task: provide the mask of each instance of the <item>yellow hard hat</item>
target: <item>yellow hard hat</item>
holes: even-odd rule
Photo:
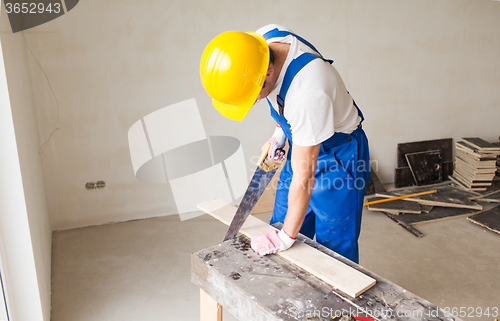
[[[269,48],[264,38],[259,34],[248,32],[228,31],[219,35],[208,44],[203,53],[200,65],[200,72],[201,80],[206,91],[213,99],[213,105],[225,117],[235,120],[243,120],[256,101],[264,83],[269,65]]]

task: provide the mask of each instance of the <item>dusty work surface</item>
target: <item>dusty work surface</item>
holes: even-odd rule
[[[359,316],[375,317],[380,320],[460,320],[446,313],[429,302],[374,274],[299,234],[299,238],[308,244],[370,276],[377,280],[377,284],[355,299],[349,298],[314,276],[277,255],[260,256],[251,249],[248,238],[241,235],[233,239],[192,254],[191,259],[192,281],[216,300],[229,312],[241,321],[276,320],[330,320],[338,313],[348,313]]]

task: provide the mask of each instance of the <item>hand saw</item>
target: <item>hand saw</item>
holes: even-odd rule
[[[248,216],[261,196],[281,164],[282,164],[283,160],[274,161],[270,161],[267,156],[271,144],[267,143],[258,161],[258,166],[246,191],[229,227],[223,240],[224,241],[235,237],[246,220]],[[284,154],[284,150],[280,149],[276,152]]]

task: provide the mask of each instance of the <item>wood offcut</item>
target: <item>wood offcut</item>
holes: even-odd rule
[[[482,213],[478,214],[468,217],[468,220],[476,224],[486,228],[496,233],[500,234],[500,205]]]

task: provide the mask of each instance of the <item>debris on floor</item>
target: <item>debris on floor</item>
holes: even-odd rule
[[[500,179],[497,175],[497,177],[493,179],[492,184],[483,191],[479,191],[475,193],[478,194],[469,199],[477,202],[496,203],[500,203]]]
[[[500,147],[486,141],[480,138],[462,138],[461,141],[456,142],[456,158],[455,169],[450,179],[456,184],[467,190],[474,191],[485,191],[487,187],[491,186],[497,170],[497,158],[500,154]]]
[[[477,224],[499,234],[500,234],[500,205],[482,213],[477,214],[466,218],[473,223]]]
[[[425,186],[418,186],[402,188],[386,192],[379,192],[372,196],[367,197],[367,202],[373,201],[385,198],[390,198],[436,190],[437,192],[418,196],[414,196],[394,201],[370,205],[366,207],[373,211],[380,211],[411,233],[418,237],[423,237],[422,233],[413,226],[428,222],[473,215],[478,213],[482,210],[482,206],[471,199],[479,197],[478,193],[470,191],[454,186],[449,182]]]

